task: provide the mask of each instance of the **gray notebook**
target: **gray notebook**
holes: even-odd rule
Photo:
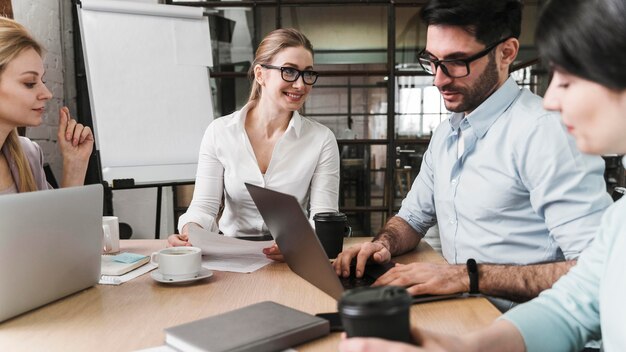
[[[248,351],[261,352],[280,351],[316,338],[328,335],[330,331],[329,324],[327,320],[269,301],[265,301],[218,315],[165,329],[166,336],[165,341],[170,346],[182,351],[235,352],[244,352]]]

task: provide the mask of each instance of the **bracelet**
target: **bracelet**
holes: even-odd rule
[[[478,267],[476,262],[474,259],[470,258],[471,259],[468,259],[466,264],[469,277],[469,293],[472,294],[479,294],[479,282]]]

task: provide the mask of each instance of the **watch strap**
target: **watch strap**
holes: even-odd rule
[[[479,294],[479,282],[478,267],[476,261],[471,258],[466,261],[467,270],[469,278],[469,293],[472,294]]]

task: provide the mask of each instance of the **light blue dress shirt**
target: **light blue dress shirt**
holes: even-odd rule
[[[523,337],[528,351],[581,351],[586,341],[602,338],[603,350],[608,351],[626,351],[626,197],[617,202],[606,211],[599,232],[591,246],[582,253],[577,264],[550,289],[543,292],[535,299],[525,304],[520,305],[505,314],[502,318],[511,321],[520,331]]]
[[[438,127],[423,158],[421,169],[398,214],[422,235],[438,221],[443,255],[450,264],[465,263],[469,257],[483,263],[526,264],[576,258],[592,239],[599,225],[602,213],[612,202],[603,179],[604,163],[601,157],[581,154],[576,148],[574,139],[567,134],[558,114],[548,112],[542,108],[542,99],[526,89],[520,89],[513,78],[509,78],[501,87],[469,115],[454,113]],[[464,151],[460,158],[456,155],[460,128],[464,139]]]

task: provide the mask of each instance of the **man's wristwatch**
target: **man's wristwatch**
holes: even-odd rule
[[[476,261],[471,258],[466,261],[467,270],[469,277],[469,293],[472,294],[479,294],[479,282],[478,267]]]

